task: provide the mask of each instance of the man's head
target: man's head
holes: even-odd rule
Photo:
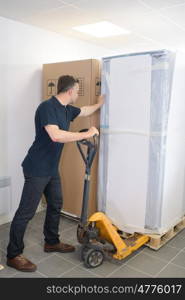
[[[75,103],[78,97],[79,85],[79,81],[72,76],[68,75],[64,75],[64,76],[59,77],[57,87],[57,94],[64,94],[65,92],[66,96],[68,96],[71,103]]]

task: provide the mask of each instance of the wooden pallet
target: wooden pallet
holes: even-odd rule
[[[175,236],[182,230],[185,228],[185,217],[183,217],[180,221],[166,232],[162,234],[156,234],[152,235],[148,234],[149,238],[150,238],[148,243],[146,244],[145,245],[155,250],[157,250],[160,248]]]

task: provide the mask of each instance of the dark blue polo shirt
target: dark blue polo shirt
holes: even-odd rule
[[[38,107],[36,111],[35,118],[35,125],[36,133],[35,140],[29,150],[22,164],[24,174],[31,176],[57,176],[58,172],[58,167],[61,154],[64,144],[52,141],[44,127],[44,126],[49,125],[58,125],[59,128],[63,130],[68,131],[71,122],[78,116],[80,112],[80,108],[69,105],[65,106],[61,104],[57,98],[53,96],[53,97],[47,100],[42,102]]]

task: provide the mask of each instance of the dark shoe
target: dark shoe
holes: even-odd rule
[[[37,266],[27,259],[22,255],[19,255],[13,258],[7,258],[7,264],[8,266],[16,269],[23,272],[32,272],[36,271],[37,267]]]
[[[71,252],[75,251],[75,247],[71,245],[65,244],[60,242],[60,243],[54,245],[50,245],[46,243],[45,242],[44,251],[47,252],[59,252],[64,253]]]

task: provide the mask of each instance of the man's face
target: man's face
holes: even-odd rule
[[[71,103],[75,103],[78,97],[79,88],[79,84],[77,83],[75,83],[74,87],[70,89]]]

